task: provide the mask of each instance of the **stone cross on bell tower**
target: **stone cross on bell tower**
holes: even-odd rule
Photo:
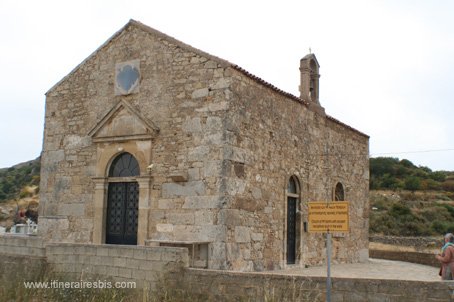
[[[300,94],[300,98],[305,101],[309,103],[309,107],[318,113],[325,114],[324,108],[320,105],[319,98],[319,77],[320,79],[319,68],[320,66],[314,54],[308,54],[300,60],[300,84],[299,88]]]

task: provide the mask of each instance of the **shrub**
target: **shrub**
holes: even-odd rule
[[[450,179],[447,180],[442,183],[442,187],[445,191],[454,192],[454,180]]]
[[[420,189],[421,183],[420,178],[419,178],[415,176],[410,176],[406,178],[404,182],[404,188],[411,191],[415,191]]]
[[[397,217],[405,215],[411,215],[411,209],[406,205],[402,203],[396,203],[392,205],[392,206],[389,213],[392,216]]]

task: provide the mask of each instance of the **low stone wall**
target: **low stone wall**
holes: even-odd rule
[[[391,245],[398,246],[412,247],[417,251],[437,249],[441,248],[443,244],[443,236],[437,237],[409,237],[391,236],[373,235],[369,237],[369,242],[373,242]]]
[[[58,244],[50,244],[46,247],[47,261],[53,272],[72,276],[78,278],[82,276],[88,276],[109,277],[116,281],[136,281],[138,287],[142,287],[144,283],[153,285],[164,273],[174,273],[189,265],[189,261],[187,249],[183,248],[167,247],[148,247],[113,245],[90,245],[78,244],[60,243]]]
[[[101,279],[110,278],[116,281],[137,281],[137,287],[163,285],[165,290],[184,292],[200,301],[325,301],[326,287],[326,279],[322,277],[295,276],[269,273],[251,273],[189,268],[188,249],[173,247],[152,247],[109,245],[96,245],[61,243],[52,243],[44,246],[38,237],[0,236],[0,281],[7,282],[21,271],[20,279],[27,278],[27,274],[37,272],[34,277],[45,272],[48,266],[57,274],[62,274],[76,281],[92,277]],[[431,282],[367,279],[332,278],[332,301],[348,302],[363,301],[430,301],[434,302],[451,301],[454,288],[454,282]]]
[[[375,235],[369,237],[369,256],[372,258],[409,262],[437,267],[441,266],[435,258],[435,254],[439,252],[443,242],[442,237],[438,238],[432,237],[409,237],[387,236],[381,236]]]
[[[76,281],[94,277],[111,279],[115,281],[135,281],[138,287],[153,287],[158,279],[165,274],[168,279],[174,272],[178,273],[181,269],[189,266],[188,249],[179,247],[153,247],[110,245],[77,244],[65,243],[50,243],[45,245],[40,237],[4,235],[0,237],[0,280],[14,279],[12,275],[21,279],[34,278],[47,271],[72,279]],[[25,276],[15,276],[15,272]]]
[[[185,271],[182,283],[185,289],[190,291],[193,295],[198,296],[205,301],[326,301],[326,279],[321,277],[294,276],[263,273],[247,273],[210,270],[203,270],[190,268]],[[454,288],[454,284],[450,282],[433,282],[390,280],[364,279],[332,278],[332,284],[331,301],[336,302],[375,301],[430,301],[434,302],[451,301],[451,296]]]
[[[425,253],[404,251],[400,251],[380,250],[372,249],[368,251],[371,258],[384,259],[398,261],[402,261],[420,264],[436,267],[440,267],[440,263],[435,259],[434,253]]]
[[[15,256],[24,256],[31,257],[46,258],[46,250],[41,238],[32,236],[10,235],[0,235],[0,254],[4,255]]]

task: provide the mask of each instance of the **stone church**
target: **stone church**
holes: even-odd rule
[[[368,136],[329,116],[319,102],[319,63],[312,53],[300,59],[300,96],[294,96],[279,89],[234,64],[194,48],[138,22],[132,20],[46,93],[45,123],[40,191],[40,235],[48,242],[61,242],[150,246],[163,245],[188,247],[193,267],[231,270],[254,271],[280,269],[290,265],[310,265],[323,263],[326,253],[324,235],[307,232],[307,201],[350,201],[349,233],[333,234],[333,260],[337,262],[357,262],[368,258]]]

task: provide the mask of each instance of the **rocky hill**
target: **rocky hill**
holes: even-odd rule
[[[40,158],[19,164],[9,168],[0,169],[0,226],[8,228],[13,224],[15,220],[20,220],[19,213],[21,211],[25,212],[28,210],[29,215],[37,216],[37,210],[39,203],[38,193],[39,189]]]
[[[23,190],[24,187],[29,186],[39,186],[40,174],[40,156],[34,160],[29,161],[7,168],[0,169],[0,204],[9,200],[13,199],[26,197],[29,194],[27,190]]]

